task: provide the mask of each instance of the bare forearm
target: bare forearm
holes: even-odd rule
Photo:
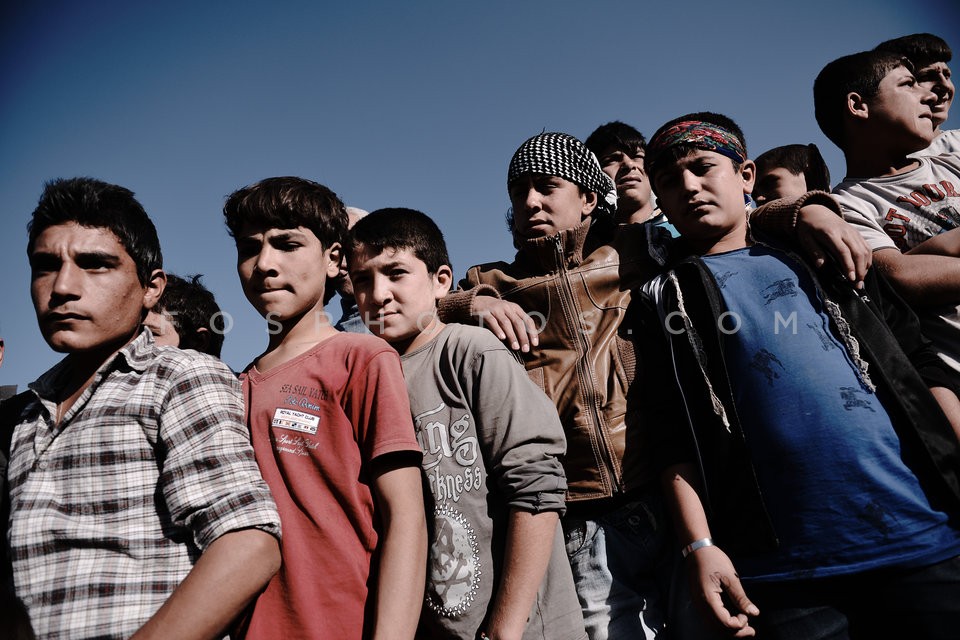
[[[942,387],[931,387],[930,390],[948,419],[959,441],[960,439],[960,401],[952,390]]]
[[[737,572],[729,558],[719,547],[713,546],[706,516],[697,488],[699,483],[694,465],[684,464],[668,468],[663,475],[667,500],[674,518],[681,546],[700,541],[696,546],[688,547],[684,561],[690,580],[694,600],[707,616],[728,629],[733,637],[744,637],[756,635],[750,624],[749,616],[759,615],[759,610],[748,598],[742,587]],[[725,595],[730,604],[723,601]]]
[[[883,249],[875,252],[874,256],[875,264],[890,281],[905,300],[912,305],[920,307],[960,303],[960,259],[952,256],[921,254],[901,254],[897,249]]]
[[[955,257],[960,257],[960,229],[952,229],[952,230],[941,233],[922,242],[905,253],[910,255],[921,255],[925,254]]]
[[[704,509],[697,490],[699,483],[695,468],[692,464],[680,464],[667,468],[663,474],[663,483],[667,500],[674,523],[676,534],[680,543],[684,545],[699,539],[711,537]]]
[[[254,529],[227,533],[216,540],[207,548],[188,575],[153,617],[133,636],[131,640],[147,640],[177,638],[181,640],[211,639],[221,637],[230,624],[265,586],[281,565],[278,541],[268,533]]]
[[[414,637],[423,601],[427,556],[427,535],[419,467],[400,467],[379,475],[375,481],[378,503],[382,510],[384,531],[380,541],[380,553],[373,640],[408,640]]]
[[[509,516],[506,545],[500,584],[493,600],[487,635],[496,639],[521,638],[538,591],[549,564],[559,519],[557,512],[544,512],[537,514],[513,509]]]

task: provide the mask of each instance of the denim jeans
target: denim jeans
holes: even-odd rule
[[[565,518],[563,522],[567,551],[590,640],[614,640],[655,639],[665,627],[670,565],[671,539],[662,500],[655,490],[637,500],[595,519]]]
[[[784,583],[747,583],[744,590],[761,611],[754,623],[759,638],[781,640],[851,640],[883,638],[916,638],[926,640],[954,640],[960,636],[960,556],[934,565],[913,569],[887,569],[831,578],[795,581]]]

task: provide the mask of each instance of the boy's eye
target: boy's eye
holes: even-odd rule
[[[369,277],[365,274],[361,273],[355,273],[357,274],[350,273],[350,279],[354,287],[365,285],[369,281]]]
[[[301,243],[291,240],[277,240],[271,244],[277,249],[281,251],[288,252],[295,251],[303,245]]]
[[[693,166],[692,169],[693,173],[699,177],[707,174],[711,169],[715,167],[715,164],[708,162],[700,162]]]
[[[104,271],[109,269],[114,266],[114,262],[104,257],[93,255],[88,256],[82,255],[77,257],[77,266],[87,271]]]
[[[259,252],[259,243],[246,241],[241,241],[236,243],[237,252],[239,257],[247,258]]]
[[[678,180],[678,174],[673,172],[665,172],[657,175],[656,182],[658,189],[669,188],[675,185]]]
[[[607,166],[618,163],[622,161],[623,154],[618,153],[605,156],[600,159],[601,166]]]
[[[30,257],[30,264],[31,270],[34,276],[44,273],[55,271],[60,266],[60,261],[54,257],[49,255],[35,255]]]

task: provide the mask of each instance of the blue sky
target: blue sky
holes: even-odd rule
[[[47,0],[40,2],[5,2],[0,10],[0,193],[4,194],[0,240],[0,332],[8,346],[0,383],[25,385],[61,358],[42,342],[30,304],[25,225],[47,179],[85,174],[133,189],[157,225],[169,272],[201,273],[234,323],[225,343],[224,360],[238,370],[266,346],[265,324],[242,297],[234,268],[235,252],[222,223],[222,201],[234,189],[268,176],[299,175],[327,184],[348,204],[371,210],[388,205],[418,208],[434,217],[446,234],[457,278],[472,264],[513,256],[503,219],[508,207],[504,177],[511,154],[524,139],[545,129],[569,132],[583,139],[598,125],[619,118],[648,134],[669,118],[704,108],[733,116],[745,130],[751,156],[779,144],[816,142],[825,154],[835,182],[844,175],[842,157],[815,126],[811,94],[812,79],[827,61],[902,34],[927,31],[943,36],[960,54],[960,6],[946,0],[755,2],[684,1],[667,3],[636,0],[472,2],[226,2]]]

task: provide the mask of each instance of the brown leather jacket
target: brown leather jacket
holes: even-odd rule
[[[461,291],[477,290],[479,284],[494,288],[501,298],[519,304],[540,326],[539,345],[522,357],[529,375],[556,404],[567,438],[567,452],[564,464],[568,485],[568,503],[619,497],[654,480],[656,471],[649,457],[648,434],[639,421],[641,413],[627,395],[638,374],[630,324],[624,322],[632,291],[652,276],[663,261],[658,242],[649,239],[663,230],[651,225],[626,225],[615,231],[587,221],[554,237],[525,240],[512,263],[499,262],[473,266],[460,284]],[[448,321],[470,322],[470,294],[454,292],[440,303],[441,318]]]

